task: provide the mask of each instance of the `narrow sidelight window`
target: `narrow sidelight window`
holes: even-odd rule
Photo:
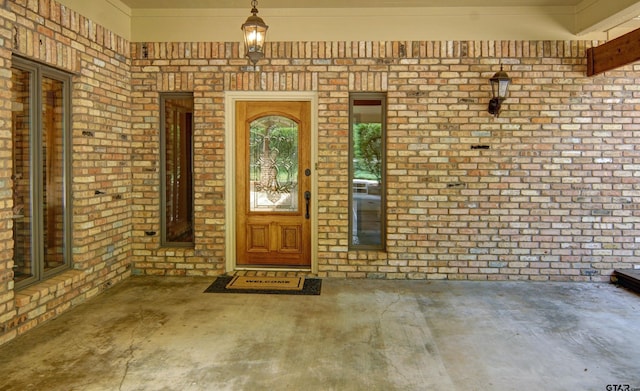
[[[161,109],[161,230],[163,245],[174,246],[191,246],[194,242],[193,207],[193,94],[163,94],[160,99]]]
[[[40,281],[68,268],[71,262],[70,157],[70,91],[71,79],[69,74],[14,56],[12,70],[12,160],[13,200],[14,280],[18,288]]]
[[[381,250],[385,248],[386,215],[385,208],[385,168],[386,98],[385,94],[353,93],[350,97],[350,124],[349,173],[351,186],[349,215],[350,249],[374,249]]]

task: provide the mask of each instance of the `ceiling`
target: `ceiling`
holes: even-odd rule
[[[584,0],[461,0],[320,0],[259,0],[259,8],[361,8],[392,7],[396,8],[409,7],[499,7],[528,6],[536,7],[543,6],[576,6]],[[133,9],[171,8],[178,9],[203,8],[245,8],[250,6],[251,0],[121,0],[124,4]]]
[[[590,1],[586,0],[258,0],[258,9],[338,9],[342,8],[357,9],[388,8],[400,9],[405,8],[414,8],[445,7],[449,9],[459,7],[468,7],[489,9],[495,7],[527,7],[545,9],[564,7],[586,8],[601,0]],[[119,0],[133,11],[159,10],[170,9],[186,11],[201,9],[210,11],[217,9],[249,9],[252,0]],[[640,18],[628,17],[600,27],[599,31],[607,34],[607,39],[612,39],[631,31],[640,28]]]
[[[257,0],[260,14],[270,26],[270,39],[274,41],[290,41],[294,36],[296,41],[328,41],[460,40],[610,40],[640,27],[640,0]],[[57,0],[129,40],[153,42],[161,41],[180,42],[212,41],[231,42],[239,39],[238,26],[246,17],[251,6],[250,0]]]

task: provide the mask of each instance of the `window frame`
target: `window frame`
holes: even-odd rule
[[[73,227],[72,220],[73,213],[71,191],[72,157],[72,141],[71,134],[72,112],[71,107],[72,75],[57,69],[14,55],[12,59],[11,69],[15,68],[30,74],[29,81],[29,157],[30,171],[29,182],[30,202],[29,206],[32,219],[30,229],[32,276],[15,282],[15,289],[21,289],[45,280],[67,270],[71,269],[73,265],[72,252]],[[45,176],[43,172],[43,134],[42,101],[43,81],[45,77],[62,83],[62,157],[62,206],[63,228],[62,250],[63,264],[49,270],[44,270],[45,255],[44,198],[43,180]],[[14,150],[12,145],[12,160]]]
[[[159,99],[160,109],[160,204],[161,246],[166,247],[182,247],[191,248],[195,246],[195,195],[194,188],[195,184],[193,175],[194,163],[194,109],[192,109],[191,116],[191,137],[190,141],[191,149],[191,155],[189,160],[191,175],[191,220],[193,236],[191,241],[180,242],[167,240],[167,218],[166,214],[168,201],[166,193],[167,189],[166,171],[167,157],[166,149],[168,144],[166,129],[166,101],[172,99],[190,99],[194,104],[194,94],[191,92],[171,92],[169,93],[160,93]]]
[[[349,94],[349,128],[348,137],[349,141],[348,156],[348,178],[349,182],[348,213],[348,230],[349,234],[348,245],[349,250],[365,250],[386,251],[387,232],[387,208],[386,203],[387,183],[386,176],[387,154],[386,142],[387,132],[387,94],[382,92],[353,92]],[[382,159],[381,168],[380,191],[380,244],[362,244],[354,243],[353,228],[354,196],[353,187],[354,159],[355,155],[354,140],[354,103],[358,100],[380,100],[381,113],[381,153]]]

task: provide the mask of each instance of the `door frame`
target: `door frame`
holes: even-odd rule
[[[300,271],[307,271],[313,273],[318,273],[317,253],[318,243],[318,211],[317,204],[318,186],[317,181],[318,135],[317,130],[318,122],[317,114],[318,110],[316,92],[256,92],[226,91],[225,96],[225,219],[225,272],[232,272],[238,270]],[[311,201],[311,267],[304,267],[300,268],[292,267],[275,268],[271,267],[238,267],[236,260],[236,183],[235,179],[236,165],[236,142],[235,131],[236,127],[235,114],[236,101],[303,101],[310,102],[310,147],[312,171],[311,180],[311,190],[312,196]]]

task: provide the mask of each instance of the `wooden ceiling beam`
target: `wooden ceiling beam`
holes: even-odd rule
[[[640,28],[599,46],[587,49],[587,76],[593,76],[634,62],[640,60]]]

